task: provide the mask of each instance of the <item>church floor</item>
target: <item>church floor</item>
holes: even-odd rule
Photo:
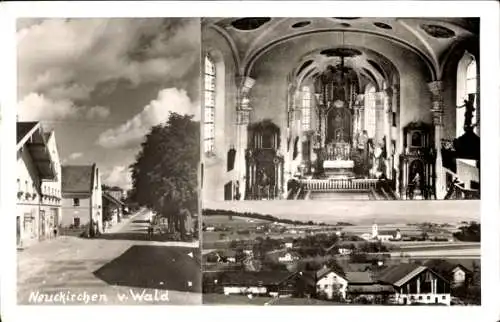
[[[309,199],[312,200],[370,200],[369,193],[367,192],[311,192],[309,195]]]

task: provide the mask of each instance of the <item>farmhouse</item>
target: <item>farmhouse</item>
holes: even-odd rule
[[[378,276],[378,281],[383,284],[392,286],[395,291],[394,298],[396,303],[401,304],[441,304],[450,305],[451,298],[450,291],[450,284],[447,279],[438,274],[426,266],[415,264],[401,264],[387,268]]]
[[[383,285],[377,282],[373,277],[373,273],[369,271],[362,271],[360,272],[346,272],[346,277],[348,281],[347,297],[355,300],[358,299],[365,299],[368,301],[373,301],[377,298],[381,297],[384,299],[390,297],[388,296],[395,293],[394,288],[390,285]]]

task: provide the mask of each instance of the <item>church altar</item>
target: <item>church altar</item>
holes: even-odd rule
[[[353,167],[354,169],[354,161],[350,159],[350,144],[343,142],[338,142],[336,143],[331,143],[327,145],[327,152],[325,157],[323,161],[323,168],[326,176],[332,179],[340,178],[339,179],[353,178],[354,176]]]
[[[324,160],[323,163],[323,167],[326,169],[332,168],[351,169],[354,167],[354,161],[352,160]]]

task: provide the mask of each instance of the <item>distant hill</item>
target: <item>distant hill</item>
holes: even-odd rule
[[[213,216],[217,215],[236,216],[255,219],[264,220],[273,222],[277,222],[286,224],[299,225],[311,225],[328,226],[324,223],[316,223],[312,221],[302,221],[278,218],[274,216],[265,214],[245,212],[238,212],[229,210],[211,209],[204,209],[202,213],[205,216]],[[346,222],[342,224],[347,224]]]

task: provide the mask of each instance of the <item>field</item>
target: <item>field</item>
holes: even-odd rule
[[[209,216],[203,216],[203,223],[208,226],[215,225],[224,225],[231,224],[232,226],[244,228],[257,226],[264,223],[270,223],[270,221],[263,220],[259,219],[247,218],[239,216],[232,216],[232,220],[229,219],[229,216],[225,215],[213,215]]]
[[[399,257],[402,253],[406,256],[410,256],[412,258],[480,258],[481,254],[480,243],[471,244],[467,244],[457,243],[454,245],[436,245],[432,247],[414,247],[404,248],[397,252],[391,253],[391,257]]]
[[[274,238],[278,239],[287,238],[300,238],[306,236],[306,230],[313,231],[317,231],[317,233],[333,233],[335,228],[349,235],[359,235],[371,233],[373,222],[360,225],[343,226],[293,225],[282,225],[289,230],[283,234],[277,231],[270,232],[256,231],[257,226],[273,224],[273,222],[264,220],[234,216],[230,219],[227,215],[204,216],[204,222],[206,226],[224,227],[229,231],[223,231],[203,232],[203,237],[204,253],[212,249],[221,249],[228,248],[232,240],[245,240],[252,241],[259,237],[264,238]],[[397,258],[401,257],[424,258],[480,258],[480,243],[466,242],[445,242],[423,241],[418,242],[412,241],[402,241],[398,242],[387,242],[386,245],[390,247],[390,251],[391,257]],[[418,225],[404,223],[395,223],[377,224],[379,232],[400,230],[402,236],[419,236],[424,231]],[[452,225],[436,228],[434,232],[441,232],[446,235],[455,232],[459,223]],[[238,230],[249,230],[248,233],[238,233]],[[355,242],[345,241],[340,244],[350,244]],[[293,234],[290,230],[294,230]]]
[[[268,233],[255,231],[257,227],[266,224],[271,224],[274,222],[259,219],[247,218],[236,216],[232,216],[231,221],[228,216],[223,215],[219,216],[215,215],[216,216],[205,216],[203,221],[206,226],[224,227],[230,231],[203,231],[203,243],[207,246],[203,248],[216,248],[225,244],[229,244],[232,240],[254,240],[258,237],[267,238],[284,238],[289,237],[294,238],[306,236],[304,233],[300,234],[272,232]],[[251,230],[251,232],[247,234],[237,233],[237,230]],[[304,229],[314,227],[312,226],[293,226],[297,229]],[[315,229],[318,226],[314,226]]]

